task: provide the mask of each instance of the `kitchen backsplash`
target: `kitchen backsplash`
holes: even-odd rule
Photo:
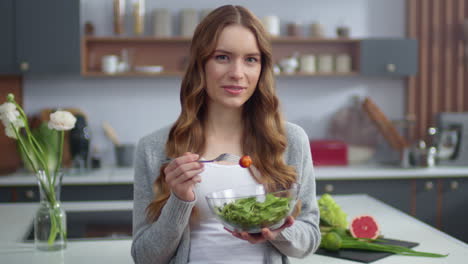
[[[85,78],[78,76],[58,76],[25,76],[24,81],[24,96],[25,108],[28,113],[33,113],[47,107],[77,107],[88,115],[93,145],[101,150],[104,165],[113,164],[115,160],[113,146],[103,133],[102,122],[107,121],[114,127],[122,142],[136,143],[140,137],[173,122],[180,112],[179,93],[180,77],[152,78]],[[182,8],[195,8],[200,10],[230,3],[243,5],[249,8],[260,17],[272,14],[279,16],[282,20],[282,31],[286,30],[284,24],[292,22],[309,23],[318,21],[324,25],[326,36],[333,37],[335,27],[341,23],[345,23],[351,28],[351,37],[405,37],[405,0],[390,1],[384,0],[353,0],[307,1],[291,0],[286,7],[283,0],[272,0],[266,5],[260,1],[226,1],[220,2],[207,0],[191,1],[160,1],[146,0],[146,7],[149,13],[153,8],[167,8],[175,15]],[[310,138],[323,138],[331,116],[341,108],[349,104],[353,95],[370,96],[391,119],[402,119],[404,112],[404,80],[397,79],[365,78],[357,77],[339,78],[280,77],[277,80],[278,91],[286,118],[304,127]],[[95,27],[95,35],[112,35],[112,1],[81,0],[81,24],[91,20]],[[151,19],[147,17],[145,31],[148,36],[151,31]],[[177,19],[173,18],[176,25]]]
[[[165,78],[155,79],[151,78],[131,79],[118,78],[94,79],[84,79],[80,77],[68,76],[54,76],[52,77],[29,77],[24,79],[24,101],[27,113],[35,113],[46,107],[75,107],[80,109],[88,115],[92,139],[92,144],[98,146],[103,153],[103,164],[112,164],[114,160],[112,144],[105,136],[102,127],[102,122],[107,121],[113,126],[122,142],[135,143],[142,136],[164,126],[171,124],[177,117],[180,111],[178,90],[180,78]],[[301,78],[297,79],[281,78],[277,81],[278,92],[286,118],[304,127],[310,138],[324,138],[330,117],[341,108],[351,103],[351,99],[353,95],[371,96],[390,117],[397,119],[403,116],[403,110],[404,84],[402,80],[376,80],[356,78],[336,79],[319,79]]]

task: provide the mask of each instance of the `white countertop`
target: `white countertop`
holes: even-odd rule
[[[317,181],[324,180],[348,180],[381,179],[402,179],[427,178],[468,177],[468,167],[459,167],[439,166],[431,168],[403,168],[391,166],[367,165],[349,166],[315,167],[315,173]],[[88,173],[81,175],[74,175],[66,174],[63,179],[63,184],[67,185],[104,184],[102,185],[115,184],[132,184],[133,180],[134,172],[133,168],[102,168],[104,169],[94,170]],[[11,186],[32,185],[36,185],[36,179],[30,172],[20,171],[12,174],[0,176],[0,186]]]
[[[103,168],[101,169],[95,170],[79,175],[66,173],[63,178],[62,185],[84,185],[88,184],[97,185],[124,184],[133,184],[134,170],[133,168]],[[0,176],[0,186],[25,186],[36,185],[37,181],[35,177],[32,173],[25,171],[19,171],[12,174]]]
[[[67,247],[64,251],[51,253],[36,251],[31,243],[22,243],[21,239],[32,221],[32,216],[38,203],[26,203],[24,204],[0,204],[0,258],[7,263],[45,263],[50,264],[61,263],[72,264],[85,263],[89,264],[96,263],[133,263],[130,254],[131,240],[99,241],[69,241]],[[428,264],[451,263],[455,264],[464,263],[468,252],[468,245],[433,228],[377,200],[366,195],[338,195],[334,198],[348,214],[349,218],[363,214],[371,214],[376,218],[381,227],[382,234],[389,238],[418,242],[421,244],[413,249],[422,251],[449,254],[447,258],[432,258],[393,256],[382,259],[372,263],[379,264],[392,264],[396,263],[415,264],[421,263]],[[85,208],[89,210],[105,210],[128,209],[132,206],[132,201],[122,202],[68,202],[63,204],[66,210],[79,210]],[[311,255],[303,259],[291,259],[292,264],[318,263],[322,264],[353,263],[357,262],[317,255]]]
[[[468,177],[468,167],[440,166],[429,168],[416,167],[412,168],[404,168],[392,166],[374,165],[369,165],[363,166],[345,166],[337,167],[339,166],[328,167],[324,166],[315,168],[316,180],[345,180],[368,179],[401,179],[424,178],[439,178],[462,177]]]

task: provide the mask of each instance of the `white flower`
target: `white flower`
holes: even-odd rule
[[[50,120],[47,126],[51,129],[60,130],[58,131],[68,130],[72,129],[75,125],[76,121],[76,119],[70,112],[66,111],[56,111],[50,115]]]
[[[6,136],[10,138],[17,139],[17,137],[13,127],[11,126],[5,126],[5,132]]]
[[[17,120],[20,115],[19,111],[16,108],[15,104],[14,104],[10,102],[3,103],[5,104],[0,105],[0,118],[5,126],[6,127],[7,127],[9,123],[14,122]]]
[[[10,123],[9,125],[5,125],[5,134],[9,137],[14,139],[18,139],[16,135],[15,130],[17,130],[20,128],[25,126],[25,125],[22,119],[16,119],[15,121]]]

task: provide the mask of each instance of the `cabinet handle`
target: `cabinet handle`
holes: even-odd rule
[[[429,181],[425,183],[425,190],[429,191],[433,189],[434,187],[434,185],[432,181]]]
[[[324,188],[325,190],[325,192],[330,193],[334,191],[334,186],[331,184],[326,184]]]
[[[20,67],[21,71],[28,71],[29,69],[29,63],[27,62],[21,62]]]
[[[33,199],[35,195],[34,191],[32,190],[27,190],[25,193],[25,197],[29,199]]]
[[[459,184],[458,181],[451,181],[450,186],[451,190],[457,190],[459,188]]]
[[[391,63],[389,64],[387,64],[387,71],[392,73],[396,71],[396,65]]]

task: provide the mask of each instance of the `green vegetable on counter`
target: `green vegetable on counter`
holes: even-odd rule
[[[445,257],[448,255],[416,251],[406,247],[392,245],[376,244],[382,240],[375,239],[356,238],[352,236],[348,228],[348,223],[346,219],[347,215],[336,202],[330,194],[323,194],[318,202],[320,213],[320,221],[321,241],[320,248],[332,251],[337,251],[341,249],[355,249],[372,251],[385,252],[408,256],[435,257]]]
[[[287,216],[290,210],[289,203],[291,198],[283,197],[277,197],[272,194],[267,194],[264,202],[259,202],[256,197],[252,197],[239,199],[234,202],[226,204],[222,207],[218,207],[216,213],[223,219],[238,228],[244,229],[245,230],[253,228],[269,226],[278,222]]]
[[[341,208],[335,201],[330,194],[323,194],[318,202],[320,213],[320,218],[321,224],[330,227],[348,228],[347,216],[345,212]]]
[[[445,257],[448,255],[445,255],[434,253],[416,251],[406,247],[394,245],[388,245],[378,244],[372,241],[365,241],[352,237],[348,235],[341,235],[334,231],[331,231],[322,235],[322,240],[320,246],[325,249],[332,251],[337,251],[340,249],[357,249],[382,252],[387,252],[402,255],[409,256],[432,257]]]

